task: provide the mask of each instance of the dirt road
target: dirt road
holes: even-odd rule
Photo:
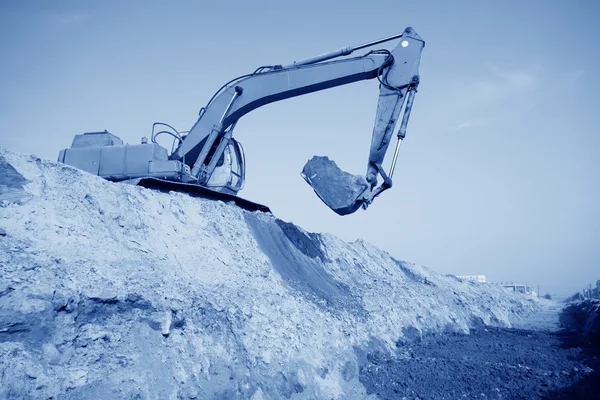
[[[563,399],[600,399],[600,375],[589,366],[597,367],[597,360],[589,349],[581,349],[569,332],[559,330],[559,307],[557,306],[518,324],[518,328],[508,329],[482,327],[473,331],[471,335],[455,334],[440,334],[427,336],[401,346],[393,358],[386,358],[378,354],[370,354],[367,361],[361,370],[361,381],[369,392],[383,399],[456,399],[462,398],[497,399],[534,399],[538,398]]]

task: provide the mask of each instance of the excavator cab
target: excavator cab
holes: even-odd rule
[[[243,189],[245,181],[245,157],[243,149],[239,141],[230,137],[229,142],[218,161],[213,173],[205,186],[209,189],[228,194],[236,195],[239,190]]]
[[[204,163],[206,167],[213,158],[218,157],[213,171],[208,180],[201,186],[214,191],[230,195],[235,195],[244,187],[245,179],[245,157],[243,148],[240,142],[233,138],[218,137],[209,149],[207,158]],[[153,143],[158,144],[157,140],[159,136],[165,134],[171,136],[173,140],[168,158],[171,159],[176,150],[181,146],[186,139],[189,132],[179,132],[170,125],[160,122],[155,122],[153,125],[151,139]],[[197,184],[195,177],[188,177],[182,176],[182,182],[193,183]],[[216,156],[217,151],[222,144],[224,149],[219,156]],[[199,142],[199,146],[204,146],[208,138],[205,138]],[[187,168],[185,157],[180,160]],[[161,130],[156,129],[161,126]]]

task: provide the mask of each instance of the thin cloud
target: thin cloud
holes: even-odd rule
[[[457,82],[458,90],[461,94],[462,101],[458,103],[454,100],[453,104],[461,108],[461,110],[473,110],[485,108],[497,103],[506,102],[508,98],[517,96],[521,97],[525,95],[533,94],[539,86],[540,77],[538,65],[534,65],[520,69],[514,69],[502,68],[495,64],[489,63],[480,76],[475,76],[462,79],[462,82]]]
[[[577,70],[576,70],[572,73],[570,77],[573,82],[578,80],[584,76],[585,74],[586,76],[586,70],[582,68],[581,68]]]
[[[60,25],[65,25],[78,24],[84,21],[88,18],[88,15],[82,13],[78,13],[74,12],[75,13],[61,14],[51,14],[46,17],[53,23]]]
[[[482,124],[476,121],[468,121],[461,123],[454,127],[449,130],[452,132],[458,131],[474,127],[478,127],[482,125]]]
[[[458,124],[450,129],[450,132],[454,132],[475,127],[480,127],[488,125],[492,123],[495,119],[493,118],[473,118],[475,119],[470,119],[466,120],[463,122]]]
[[[511,69],[501,68],[494,64],[488,64],[488,67],[493,77],[499,79],[502,83],[520,88],[526,88],[535,87],[538,82],[538,76],[540,68],[539,65],[531,66],[525,69]]]
[[[502,67],[496,64],[488,63],[478,76],[471,77],[458,84],[460,96],[451,102],[452,107],[448,109],[449,113],[449,130],[453,132],[485,127],[503,119],[511,118],[516,115],[526,112],[535,106],[540,90],[541,77],[539,64],[532,64],[518,69]]]

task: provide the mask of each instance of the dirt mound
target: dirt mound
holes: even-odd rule
[[[537,301],[489,284],[478,284],[435,273],[417,265],[401,261],[361,240],[349,244],[331,235],[311,233],[266,213],[245,211],[226,203],[108,182],[79,170],[33,157],[17,155],[0,149],[0,165],[11,174],[0,174],[0,296],[0,398],[290,398],[366,398],[368,394],[359,376],[361,355],[377,343],[378,351],[394,353],[401,341],[431,332],[468,332],[473,325],[511,326],[514,321],[540,307]]]

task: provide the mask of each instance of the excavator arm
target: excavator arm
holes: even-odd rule
[[[363,179],[355,178],[350,186],[341,171],[337,180],[331,173],[331,166],[323,163],[307,163],[302,175],[323,201],[340,215],[352,213],[362,206],[366,208],[379,194],[390,187],[400,145],[405,136],[407,123],[419,80],[418,69],[424,42],[412,28],[407,28],[402,34],[357,46],[350,47],[287,65],[263,67],[251,74],[240,77],[223,86],[200,112],[198,119],[188,134],[171,155],[169,159],[182,161],[191,167],[191,174],[199,185],[206,185],[225,150],[232,140],[233,129],[240,118],[254,109],[273,102],[359,81],[378,78],[380,84],[380,92],[366,173]],[[398,141],[389,173],[383,170],[382,165],[398,120],[404,108],[404,112],[398,134]],[[398,46],[392,50],[374,50],[360,57],[332,59],[348,55],[355,51],[394,39],[400,39]],[[383,183],[377,187],[378,176],[382,177]]]

